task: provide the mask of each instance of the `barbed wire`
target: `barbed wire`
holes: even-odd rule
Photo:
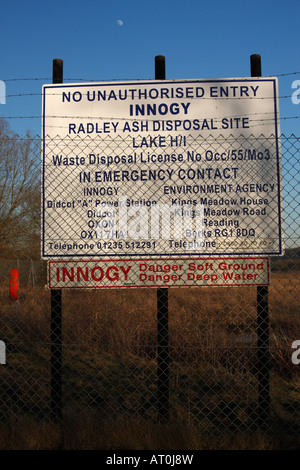
[[[21,136],[17,134],[14,134],[10,136],[6,136],[8,141],[10,140],[17,141],[32,141],[43,138],[40,134],[30,135]],[[278,136],[283,139],[288,139],[290,140],[295,139],[296,141],[300,141],[300,136],[298,136],[293,133],[289,135],[284,134],[286,133],[282,133]],[[57,136],[55,137],[49,136],[53,141],[58,140],[62,140],[65,138],[63,137]],[[211,134],[209,136],[205,137],[205,140],[214,139],[216,138]],[[263,135],[261,137],[268,140],[270,138],[274,138],[274,134],[267,137]],[[246,140],[255,137],[252,135],[245,137]],[[125,137],[121,137],[121,140],[126,140],[129,136]],[[218,137],[224,137],[221,133]],[[87,136],[81,136],[82,140],[83,139]],[[229,139],[233,136],[229,136],[228,139]],[[189,135],[186,137],[188,138],[191,136]],[[7,171],[5,170],[0,170],[1,171]],[[45,136],[48,137],[48,135]],[[243,137],[242,134],[241,137]],[[138,136],[140,135],[139,133]]]
[[[43,93],[20,93],[16,94],[10,94],[6,95],[6,98],[18,97],[31,96],[43,96]],[[242,97],[238,97],[234,96],[230,97],[223,96],[221,97],[215,97],[216,99],[231,100],[242,100],[246,98]],[[266,97],[251,97],[247,96],[247,99],[252,100],[267,100],[274,99],[274,96]],[[211,100],[215,98],[213,97],[190,97],[187,99],[192,100]],[[282,95],[275,98],[282,99],[290,98],[293,96],[291,95]],[[54,96],[61,96],[61,94],[59,93],[51,93],[51,97]],[[86,93],[82,93],[82,96],[88,96],[88,94]],[[95,100],[91,100],[89,101],[93,101]]]
[[[116,120],[116,119],[124,121],[142,121],[142,119],[136,118],[132,118],[110,117],[101,117],[84,116],[85,120],[86,119],[99,119]],[[43,117],[41,114],[36,116],[2,116],[3,119],[42,119]],[[82,119],[83,116],[59,116],[46,116],[47,118],[64,119]],[[280,116],[280,120],[296,119],[300,119],[300,116]],[[264,119],[255,119],[251,121],[256,121],[260,122],[271,121],[275,122],[275,119],[262,118]],[[237,116],[229,116],[233,119],[246,116],[246,115],[241,115]],[[218,118],[210,117],[207,119],[218,119],[220,122],[222,118],[218,117]],[[63,126],[47,126],[50,127],[65,127]],[[255,113],[258,114],[270,114],[268,113]],[[159,119],[159,121],[167,121],[165,120]],[[148,121],[152,121],[151,119],[147,119]],[[249,113],[247,116],[252,116]]]
[[[146,80],[148,81],[155,80],[152,78],[142,78],[138,79],[130,78],[123,78],[103,79],[97,79],[77,78],[63,78],[64,82],[67,81],[75,81],[96,82],[127,81],[142,81]],[[11,81],[50,81],[52,84],[52,77],[47,77],[45,78],[14,78],[4,79],[2,80],[6,82]]]
[[[31,78],[24,77],[26,78],[9,78],[3,81],[38,81],[53,80],[49,77]],[[16,119],[40,119],[44,116],[40,115],[33,116],[1,116],[5,119],[11,120]],[[37,93],[26,93],[10,94],[5,97],[9,98],[21,97],[30,96],[44,96],[41,92]],[[91,80],[83,78],[65,78],[64,81],[75,81],[99,82],[102,80]],[[263,100],[274,99],[274,97],[247,97],[247,99],[252,100]],[[275,75],[278,77],[289,76],[293,75],[300,74],[300,72],[289,72]],[[239,100],[246,99],[243,97],[232,97],[222,96],[221,99],[224,100]],[[300,116],[280,116],[280,120],[299,119]],[[276,97],[279,99],[290,99],[293,95],[284,95]],[[106,81],[129,81],[134,79],[110,79]],[[210,97],[201,97],[203,98],[192,97],[191,100],[196,99],[202,100],[213,99]],[[46,116],[52,118],[72,118],[69,116]],[[133,81],[155,81],[152,79],[136,79]],[[123,119],[116,117],[113,118],[109,117],[102,117],[102,119]],[[235,116],[230,116],[236,118],[245,116],[246,115],[239,115]],[[272,75],[261,77],[264,78],[272,77]],[[249,114],[247,116],[252,116],[259,113]],[[94,118],[86,116],[85,118],[93,119]],[[257,121],[266,121],[266,118]],[[72,116],[75,119],[80,117]],[[216,118],[210,117],[211,120]],[[135,118],[134,120],[140,120]],[[134,119],[128,119],[129,121]],[[58,126],[52,126],[55,127],[60,127]]]
[[[70,81],[74,80],[92,82],[114,81],[127,81],[132,80],[136,81],[147,80],[155,80],[152,78],[144,78],[140,79],[126,78],[121,78],[115,79],[117,78],[109,79],[99,79],[79,78],[64,78],[64,81]],[[3,79],[3,81],[40,81],[47,80],[52,81],[52,77],[30,78],[24,77],[26,78],[11,78]],[[265,75],[261,78],[277,77],[280,77],[300,74],[300,71],[296,71],[292,72],[289,72],[277,74],[269,75]]]

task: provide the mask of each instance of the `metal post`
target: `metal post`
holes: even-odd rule
[[[165,80],[165,57],[161,55],[155,57],[155,79],[161,80]]]
[[[52,289],[51,292],[51,415],[54,420],[62,420],[62,293],[61,289]]]
[[[54,59],[53,62],[53,81],[52,79],[53,84],[62,83],[63,83],[63,61],[60,59]]]
[[[258,54],[254,54],[250,56],[251,73],[251,77],[260,77],[262,76],[261,69],[261,56]]]
[[[269,325],[268,302],[268,286],[257,286],[257,334],[258,338],[257,342],[258,350],[258,396],[259,426],[261,427],[265,425],[270,415],[270,371],[269,348]]]
[[[168,335],[169,331],[168,318],[168,288],[157,288],[157,344],[158,342],[157,353],[158,381],[157,395],[158,405],[158,418],[160,422],[165,422],[169,420],[169,339]],[[165,56],[155,56],[155,79],[160,80],[165,80]]]
[[[62,293],[61,289],[52,289],[51,292],[51,415],[54,420],[62,420]],[[63,61],[59,59],[55,59],[53,62],[53,84],[63,82]]]
[[[168,421],[169,417],[169,358],[168,315],[168,288],[157,288],[157,335],[158,347],[157,354],[158,376],[158,387],[157,391],[158,405],[158,415],[159,421],[163,422]]]
[[[264,426],[270,415],[270,370],[269,347],[269,326],[268,291],[268,286],[257,286],[257,344],[258,350],[257,354],[258,364],[258,402],[259,422],[259,426]],[[261,56],[257,54],[253,54],[250,58],[251,68],[251,77],[261,77]]]

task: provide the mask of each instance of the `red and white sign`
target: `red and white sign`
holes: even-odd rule
[[[227,286],[269,285],[269,261],[268,257],[260,258],[227,258],[153,259],[116,259],[76,261],[49,261],[48,266],[48,284],[50,289],[73,288],[87,288],[91,289],[100,288],[172,287]]]

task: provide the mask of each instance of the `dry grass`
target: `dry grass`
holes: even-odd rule
[[[114,451],[127,450],[137,451],[142,450],[183,450],[187,451],[210,450],[300,450],[300,439],[278,435],[267,435],[261,431],[246,433],[240,433],[234,436],[218,435],[207,437],[200,435],[192,425],[182,422],[173,422],[169,424],[157,424],[138,418],[127,420],[117,420],[103,424],[89,411],[83,416],[66,416],[62,426],[56,423],[36,421],[32,419],[25,418],[19,422],[8,424],[0,424],[0,450],[110,450]]]
[[[166,424],[154,423],[138,418],[124,420],[120,419],[108,422],[103,425],[95,415],[89,411],[82,415],[66,415],[62,425],[45,421],[43,422],[27,418],[8,424],[0,424],[0,450],[110,450],[114,451],[129,450],[154,450],[158,451],[177,450],[193,451],[204,450],[271,450],[290,449],[299,450],[300,446],[299,439],[288,437],[283,438],[278,435],[267,435],[261,431],[240,433],[234,436],[226,436],[219,434],[212,436],[201,436],[197,430],[189,423],[177,421]]]
[[[169,334],[171,357],[173,361],[187,363],[192,362],[200,357],[211,362],[216,366],[226,363],[230,368],[230,356],[237,358],[237,350],[243,346],[242,353],[244,359],[248,354],[248,363],[255,366],[257,317],[256,308],[256,288],[231,288],[173,289],[169,296]],[[152,359],[156,357],[157,332],[156,321],[156,291],[152,289],[137,289],[139,290],[89,291],[65,291],[63,297],[63,334],[65,348],[76,346],[79,350],[96,349],[102,353],[113,354],[123,354],[128,353]],[[269,291],[270,333],[273,367],[281,374],[290,374],[294,369],[290,361],[292,341],[300,338],[300,323],[298,317],[300,310],[300,298],[297,294],[300,278],[300,273],[277,273],[272,276],[272,281]],[[6,289],[2,286],[0,293],[1,308],[0,323],[1,335],[13,342],[27,341],[45,345],[49,344],[50,332],[50,292],[37,286],[34,290],[25,289],[21,291],[18,303],[9,301]],[[243,338],[248,338],[249,343],[241,344]]]
[[[271,356],[271,389],[273,404],[273,428],[285,433],[268,435],[255,428],[257,396],[256,368],[257,364],[256,333],[256,288],[231,288],[171,289],[169,296],[169,315],[171,411],[171,423],[167,425],[156,424],[156,291],[151,289],[102,291],[63,291],[64,392],[65,398],[63,428],[44,420],[49,413],[50,352],[50,292],[41,287],[21,289],[18,303],[9,300],[7,286],[0,286],[0,325],[1,337],[7,344],[8,365],[0,371],[2,425],[0,427],[0,446],[4,449],[52,449],[56,448],[75,449],[88,448],[97,449],[270,449],[295,447],[300,433],[297,426],[300,416],[300,385],[298,368],[291,361],[291,343],[300,338],[299,305],[299,272],[282,273],[276,272],[272,277],[269,293]]]

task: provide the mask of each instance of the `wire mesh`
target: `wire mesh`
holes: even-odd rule
[[[147,201],[141,203],[139,193],[146,190],[150,202],[164,186],[166,194],[172,191],[172,180],[166,183],[169,160],[158,161],[158,151],[150,152],[153,175],[142,173],[134,180],[138,167],[125,161],[95,164],[94,174],[82,176],[85,170],[72,164],[65,165],[56,151],[59,137],[48,142],[51,158],[60,163],[42,169],[54,183],[47,191],[47,217],[43,219],[45,236],[41,249],[71,261],[80,245],[82,264],[79,271],[66,270],[49,279],[48,262],[40,259],[40,137],[2,139],[0,170],[3,175],[1,186],[0,238],[1,248],[1,294],[0,339],[5,346],[5,364],[0,364],[0,414],[2,423],[48,420],[56,409],[62,409],[62,418],[81,415],[83,422],[93,415],[103,423],[142,419],[154,423],[161,415],[171,422],[186,422],[203,438],[215,439],[215,447],[222,447],[228,436],[254,433],[261,429],[269,436],[299,437],[300,389],[297,349],[291,345],[300,338],[299,319],[299,161],[300,137],[281,135],[281,145],[285,251],[283,256],[270,256],[270,284],[264,291],[268,296],[268,316],[261,289],[251,283],[247,285],[239,279],[231,286],[212,287],[211,278],[204,280],[205,261],[201,265],[199,287],[193,282],[187,283],[188,265],[174,260],[187,257],[186,247],[170,245],[170,238],[156,238],[157,245],[146,245],[153,239],[139,236],[150,230]],[[246,138],[232,154],[232,141],[221,137],[190,141],[190,148],[203,159],[220,158],[211,163],[211,173],[191,172],[195,165],[185,165],[179,158],[186,148],[165,148],[163,154],[173,155],[172,168],[184,171],[183,185],[191,191],[180,197],[176,194],[170,197],[184,203],[178,209],[195,209],[193,190],[203,191],[201,198],[206,200],[206,230],[227,230],[220,243],[212,236],[206,252],[196,250],[198,258],[224,257],[224,245],[228,256],[241,256],[247,249],[247,256],[267,256],[278,251],[278,221],[283,215],[278,209],[278,167],[268,163],[276,151],[274,138]],[[96,207],[82,207],[78,194],[79,178],[96,178],[92,184],[83,185],[86,200],[112,201],[107,188],[125,188],[131,217],[140,217],[131,228],[136,237],[125,239],[109,236],[104,221],[110,221],[114,230],[114,218],[108,218],[107,206],[97,222]],[[133,255],[143,264],[156,247],[165,254],[163,263],[156,260],[147,275],[148,287],[143,287],[142,267],[135,275],[142,283],[129,289],[124,271],[121,288],[108,289],[123,272],[112,269],[107,273],[109,258],[114,257],[121,262]],[[96,139],[90,143],[79,138],[63,143],[62,153],[70,159],[90,155],[90,148],[95,148],[92,159],[108,153]],[[238,158],[248,160],[243,174],[238,179],[246,185],[244,194],[236,195],[234,163]],[[9,276],[12,268],[18,268],[20,287],[17,302],[9,298]],[[250,218],[244,213],[229,215],[228,209],[237,210],[238,205],[229,202],[236,197],[245,199],[244,209],[258,211]],[[125,139],[111,139],[108,144],[112,156],[122,157]],[[82,239],[78,230],[78,220],[90,225],[93,238]],[[89,274],[94,289],[80,289],[77,280],[84,281]],[[93,275],[86,269],[95,258],[99,262]],[[61,206],[52,207],[57,201],[70,203],[70,207],[63,211]],[[188,285],[181,288],[177,286],[180,274]],[[219,221],[232,220],[232,226],[222,227]],[[223,201],[214,208],[208,204],[210,200]],[[9,149],[14,151],[15,158],[8,161]],[[105,196],[94,192],[102,187],[106,190]],[[249,236],[249,229],[255,230],[255,236]],[[98,229],[103,235],[94,239]],[[234,275],[241,272],[240,268],[233,269]],[[11,198],[5,197],[12,186]]]

